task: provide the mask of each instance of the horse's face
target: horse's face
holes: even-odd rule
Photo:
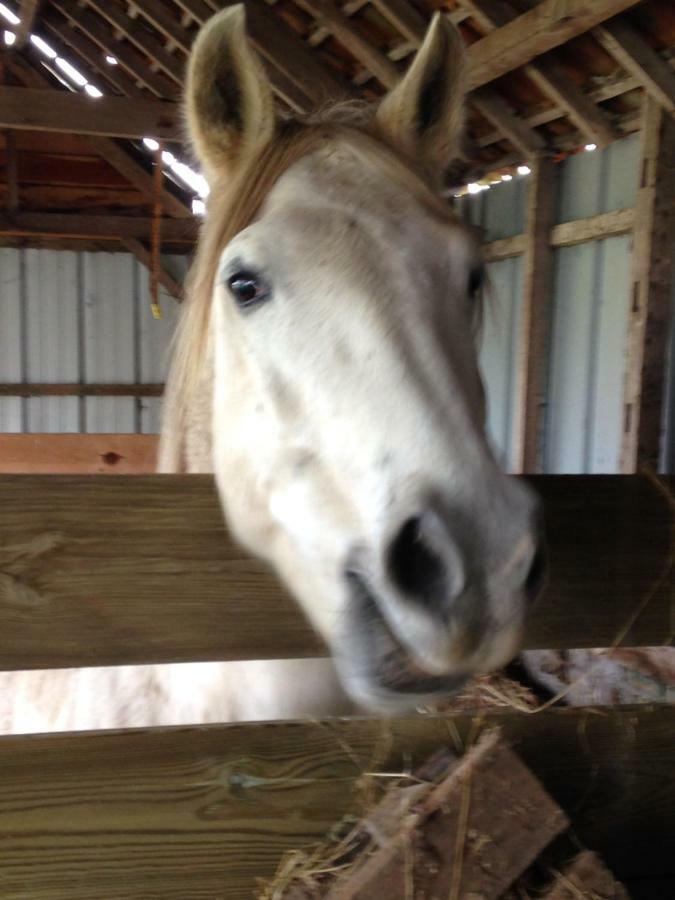
[[[296,162],[276,183],[255,221],[222,248],[213,297],[214,395],[213,432],[215,473],[231,529],[251,550],[272,562],[330,647],[347,690],[360,701],[382,710],[403,710],[454,690],[473,672],[503,665],[516,652],[537,563],[536,507],[528,489],[499,472],[484,436],[484,400],[474,345],[474,323],[480,275],[479,252],[464,227],[430,208],[410,185],[392,178],[377,158],[338,141]]]

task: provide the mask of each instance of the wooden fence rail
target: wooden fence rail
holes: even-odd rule
[[[199,476],[1,476],[0,481],[0,669],[44,668],[220,659],[287,658],[321,654],[323,647],[265,566],[249,557],[226,536],[211,478]],[[543,476],[530,479],[544,499],[551,559],[550,587],[531,613],[525,644],[531,648],[610,646],[641,604],[645,606],[623,642],[629,646],[662,644],[672,639],[673,581],[667,570],[672,557],[673,515],[671,504],[659,484],[643,476]]]
[[[154,898],[165,900],[250,900],[256,879],[272,875],[283,853],[319,841],[345,813],[362,811],[364,771],[402,772],[418,764],[457,734],[464,741],[475,728],[475,716],[453,714],[392,720],[336,720],[324,722],[221,726],[0,738],[0,894],[4,900],[70,900]],[[499,725],[518,753],[572,818],[575,839],[598,851],[637,898],[671,897],[675,874],[675,750],[675,706],[614,709],[563,709],[533,715],[492,713],[481,718],[482,727]]]

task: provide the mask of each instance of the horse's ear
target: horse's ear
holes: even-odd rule
[[[189,133],[197,155],[209,179],[223,171],[229,171],[244,156],[271,139],[275,126],[274,100],[264,69],[249,43],[246,35],[245,10],[243,4],[225,8],[207,22],[198,35],[191,52],[186,78],[186,108]]]
[[[376,120],[381,131],[410,155],[439,170],[445,169],[456,155],[461,136],[464,117],[465,73],[463,41],[458,31],[444,15],[436,13],[430,25],[423,43],[402,81],[383,99],[376,114]]]

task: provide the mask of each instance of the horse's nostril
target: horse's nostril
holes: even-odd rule
[[[415,517],[407,520],[390,546],[387,555],[387,567],[391,580],[402,592],[426,605],[434,606],[444,602],[446,591],[446,571],[444,563],[427,541],[425,537],[421,518]]]
[[[530,599],[534,600],[543,587],[545,580],[547,568],[547,559],[544,547],[540,545],[535,553],[525,584],[525,591]]]

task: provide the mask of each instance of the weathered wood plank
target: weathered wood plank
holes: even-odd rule
[[[628,233],[633,229],[635,213],[633,208],[625,208],[581,219],[563,223],[553,227],[550,236],[550,242],[553,247],[559,247],[570,246],[588,241],[606,238]]]
[[[638,0],[554,0],[544,0],[532,9],[492,32],[468,48],[467,55],[469,63],[469,87],[474,88],[496,79],[509,72],[532,61],[537,56],[560,45],[585,32],[609,18],[637,4]]]
[[[34,25],[42,4],[42,0],[21,0],[18,12],[20,22],[16,29],[16,37],[15,46],[17,50],[23,49],[28,38],[33,29]]]
[[[525,71],[528,77],[556,104],[560,106],[588,140],[596,142],[600,146],[606,146],[620,136],[602,110],[569,79],[550,55],[525,66]],[[518,14],[510,5],[502,0],[465,0],[467,6],[482,28],[489,32],[506,24],[516,18]]]
[[[33,434],[0,434],[0,474],[72,474],[84,475],[102,474],[125,475],[151,474],[155,472],[158,443],[158,436],[147,434]]]
[[[85,95],[58,90],[48,90],[0,86],[0,127],[7,128],[110,136],[136,139],[148,136],[170,141],[182,141],[184,129],[180,105],[169,101],[147,100],[108,96],[101,97],[95,100]]]
[[[0,486],[0,668],[38,668],[219,659],[294,658],[322,654],[321,644],[265,565],[251,559],[226,536],[211,478],[204,476],[65,477],[2,476]],[[529,648],[609,647],[645,596],[655,593],[623,643],[627,646],[660,644],[671,636],[670,608],[674,585],[664,576],[671,546],[672,509],[658,488],[645,477],[591,476],[557,476],[532,479],[544,502],[551,559],[550,587],[531,613],[524,644]]]
[[[624,390],[624,429],[621,459],[621,471],[628,473],[635,471],[639,463],[658,468],[661,446],[663,402],[665,391],[666,356],[672,304],[671,297],[675,274],[672,237],[675,220],[675,121],[649,96],[645,96],[641,141],[640,180],[636,200],[631,276],[632,300],[628,328],[626,372]]]
[[[529,473],[540,471],[542,442],[541,438],[546,389],[546,366],[549,332],[552,262],[550,235],[554,213],[555,176],[552,161],[546,157],[532,160],[528,191],[524,257],[523,300],[521,316],[520,357],[518,368],[515,429],[516,441],[515,457],[517,471]]]
[[[17,396],[21,397],[42,396],[109,396],[141,397],[162,396],[164,389],[164,385],[160,383],[99,384],[71,383],[0,383],[0,396]]]
[[[675,75],[669,65],[627,22],[618,19],[595,30],[594,36],[625,70],[636,77],[650,96],[670,113],[675,113]]]
[[[365,771],[401,772],[424,761],[456,732],[465,741],[476,720],[472,715],[428,716],[382,722],[363,720],[187,728],[90,734],[0,738],[0,880],[4,900],[89,900],[93,897],[158,898],[165,900],[249,900],[257,878],[271,875],[284,851],[302,848],[319,839],[347,812],[362,813],[358,777]],[[566,709],[533,715],[497,714],[483,717],[483,728],[498,724],[521,758],[571,817],[576,838],[598,854],[624,883],[645,874],[665,880],[675,877],[675,707],[643,707],[618,710]]]

